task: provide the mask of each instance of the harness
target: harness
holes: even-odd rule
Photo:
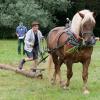
[[[50,50],[47,51],[50,53],[52,53],[56,50],[64,46],[65,45],[71,45],[72,47],[72,48],[76,46],[79,47],[82,45],[82,41],[81,40],[76,38],[75,34],[73,34],[70,30],[70,28],[67,29],[65,28],[64,32],[60,33],[59,37],[58,38],[56,47]],[[66,33],[69,37],[67,39],[63,44],[59,45],[59,41],[60,37],[64,34],[65,31]]]
[[[82,40],[81,39],[76,37],[76,35],[72,32],[71,31],[69,27],[67,30],[66,28],[66,34],[68,34],[69,38],[69,39],[68,43],[73,46],[81,46],[82,44]]]
[[[78,37],[74,34],[76,33],[74,33],[70,30],[70,26],[69,28],[65,28],[65,30],[61,33],[60,34],[57,41],[56,47],[52,49],[48,50],[48,53],[52,53],[56,51],[58,49],[59,49],[65,45],[69,46],[70,47],[72,48],[69,48],[68,52],[74,52],[78,50],[78,48],[85,47],[93,46],[96,42],[95,38],[93,35],[93,39],[88,42],[90,43],[86,45],[82,45],[82,39],[80,38],[76,38]],[[59,45],[59,41],[60,37],[65,33],[66,31],[66,33],[69,37],[67,39],[63,44]]]
[[[85,45],[87,46],[82,45],[82,39],[76,37],[75,33],[71,32],[70,28],[66,28],[66,26],[63,32],[60,32],[57,42],[56,47],[52,49],[48,50],[48,49],[43,52],[53,53],[58,49],[62,48],[63,47],[65,46],[63,45],[71,46],[71,48],[70,48],[65,52],[71,52],[69,53],[75,52],[73,53],[78,52],[79,49],[83,47],[87,47],[92,46],[96,43],[96,40],[94,36],[93,39],[88,42],[90,42],[89,45]],[[69,36],[65,42],[63,44],[59,45],[59,41],[60,37],[65,33]],[[46,56],[40,60],[38,64],[39,64],[46,59],[49,55]]]

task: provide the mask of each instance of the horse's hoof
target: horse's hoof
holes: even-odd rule
[[[60,86],[65,90],[69,90],[69,88],[67,84],[67,83],[66,79],[65,81],[62,81],[60,82]]]
[[[51,84],[54,85],[55,85],[55,83],[53,79],[51,79]]]
[[[70,88],[66,86],[63,86],[63,89],[66,90],[70,90]]]
[[[55,83],[53,82],[51,82],[51,85],[55,85]]]
[[[60,86],[65,90],[69,90],[69,88],[70,87],[66,86],[66,84],[61,84]]]
[[[65,86],[62,87],[64,88],[62,89],[67,90],[67,87]]]
[[[86,95],[88,95],[90,93],[89,90],[84,90],[84,92],[82,92]]]

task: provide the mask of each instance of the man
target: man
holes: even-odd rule
[[[18,38],[18,54],[21,54],[21,44],[23,44],[23,54],[25,54],[24,49],[24,38],[27,31],[27,29],[24,25],[23,27],[23,23],[21,22],[20,22],[18,27],[16,29],[16,34]]]
[[[38,61],[38,53],[40,46],[40,41],[43,37],[42,34],[39,29],[39,23],[36,21],[35,20],[32,24],[32,29],[31,29],[26,33],[25,42],[24,40],[25,44],[25,47],[24,47],[26,55],[27,55],[27,57],[23,59],[22,60],[19,66],[19,69],[22,69],[23,68],[23,64],[28,61],[33,61],[33,64],[32,71],[36,71],[33,69],[36,69]]]
[[[67,23],[65,25],[66,28],[70,28],[72,22],[71,21],[69,18],[66,18]]]

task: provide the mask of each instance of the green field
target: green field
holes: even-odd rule
[[[57,85],[53,86],[52,86],[48,80],[47,63],[42,63],[38,66],[46,69],[44,73],[43,74],[44,78],[42,80],[40,79],[34,79],[28,78],[24,76],[17,74],[14,72],[7,71],[3,70],[0,69],[0,100],[100,100],[100,42],[97,42],[95,46],[94,47],[93,55],[92,56],[92,60],[89,69],[89,74],[88,85],[90,90],[90,94],[88,95],[84,95],[82,92],[82,88],[83,84],[81,74],[82,76],[82,67],[80,63],[76,64],[74,64],[73,68],[73,72],[74,74],[71,80],[70,89],[71,90],[64,90],[58,86]],[[7,64],[8,64],[17,68],[19,62],[23,57],[23,55],[18,55],[17,52],[17,41],[15,40],[0,40],[0,63]],[[67,66],[63,65],[61,71],[62,69],[62,75],[63,79],[66,79],[66,67]],[[24,68],[28,70],[31,68],[32,64],[33,63],[29,62],[27,63],[26,63]]]

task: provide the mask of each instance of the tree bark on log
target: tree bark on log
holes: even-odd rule
[[[15,67],[9,65],[1,64],[0,65],[0,69],[6,70],[13,71],[22,75],[23,75],[27,77],[34,78],[41,78],[42,80],[43,76],[42,73],[36,73],[38,72],[35,73],[31,71],[23,70],[16,69]]]

